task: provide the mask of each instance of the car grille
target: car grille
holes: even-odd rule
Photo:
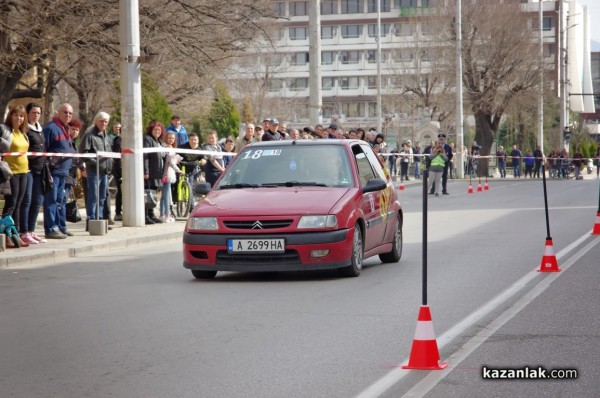
[[[262,253],[254,253],[230,254],[226,251],[221,250],[217,252],[216,261],[216,265],[246,265],[250,266],[257,264],[299,264],[301,263],[299,254],[294,250],[287,250],[283,253],[270,253],[266,254]]]
[[[286,228],[292,224],[293,220],[253,220],[249,221],[241,220],[238,221],[234,220],[228,220],[223,222],[226,227],[230,229],[269,229]]]

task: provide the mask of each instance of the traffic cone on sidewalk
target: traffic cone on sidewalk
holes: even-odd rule
[[[472,194],[474,193],[473,188],[471,183],[470,182],[468,188],[467,192],[468,194]]]
[[[558,266],[557,260],[554,252],[552,238],[547,238],[546,240],[544,252],[542,259],[540,268],[537,272],[559,272],[561,271]]]
[[[440,363],[440,358],[431,317],[429,306],[421,306],[419,312],[416,329],[411,350],[409,361],[407,365],[402,366],[403,369],[434,370],[440,370],[446,368],[448,363]]]
[[[600,212],[597,212],[596,220],[593,229],[592,234],[595,235],[600,235]]]

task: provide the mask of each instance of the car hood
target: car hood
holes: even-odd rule
[[[253,188],[217,190],[212,191],[195,207],[193,216],[260,216],[270,215],[274,216],[296,214],[328,214],[332,207],[350,190],[346,188],[295,187],[279,187],[275,188]]]

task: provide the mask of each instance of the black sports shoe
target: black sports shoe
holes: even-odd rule
[[[447,192],[442,192],[443,195],[451,195]]]
[[[45,238],[48,239],[65,239],[68,237],[61,232],[54,230],[53,231],[45,233]]]
[[[145,219],[145,224],[148,225],[155,224],[155,223],[150,217],[146,216]]]
[[[152,220],[154,224],[160,224],[165,222],[159,218],[156,217],[152,217],[151,220]]]

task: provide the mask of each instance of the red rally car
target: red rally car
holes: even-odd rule
[[[220,271],[285,271],[337,269],[345,276],[359,276],[364,259],[376,255],[385,263],[399,262],[402,252],[402,239],[403,213],[390,178],[381,162],[367,142],[356,140],[287,140],[256,143],[246,146],[233,160],[212,189],[206,184],[197,184],[196,193],[206,195],[195,207],[186,224],[183,240],[184,265],[197,279],[212,278]]]

